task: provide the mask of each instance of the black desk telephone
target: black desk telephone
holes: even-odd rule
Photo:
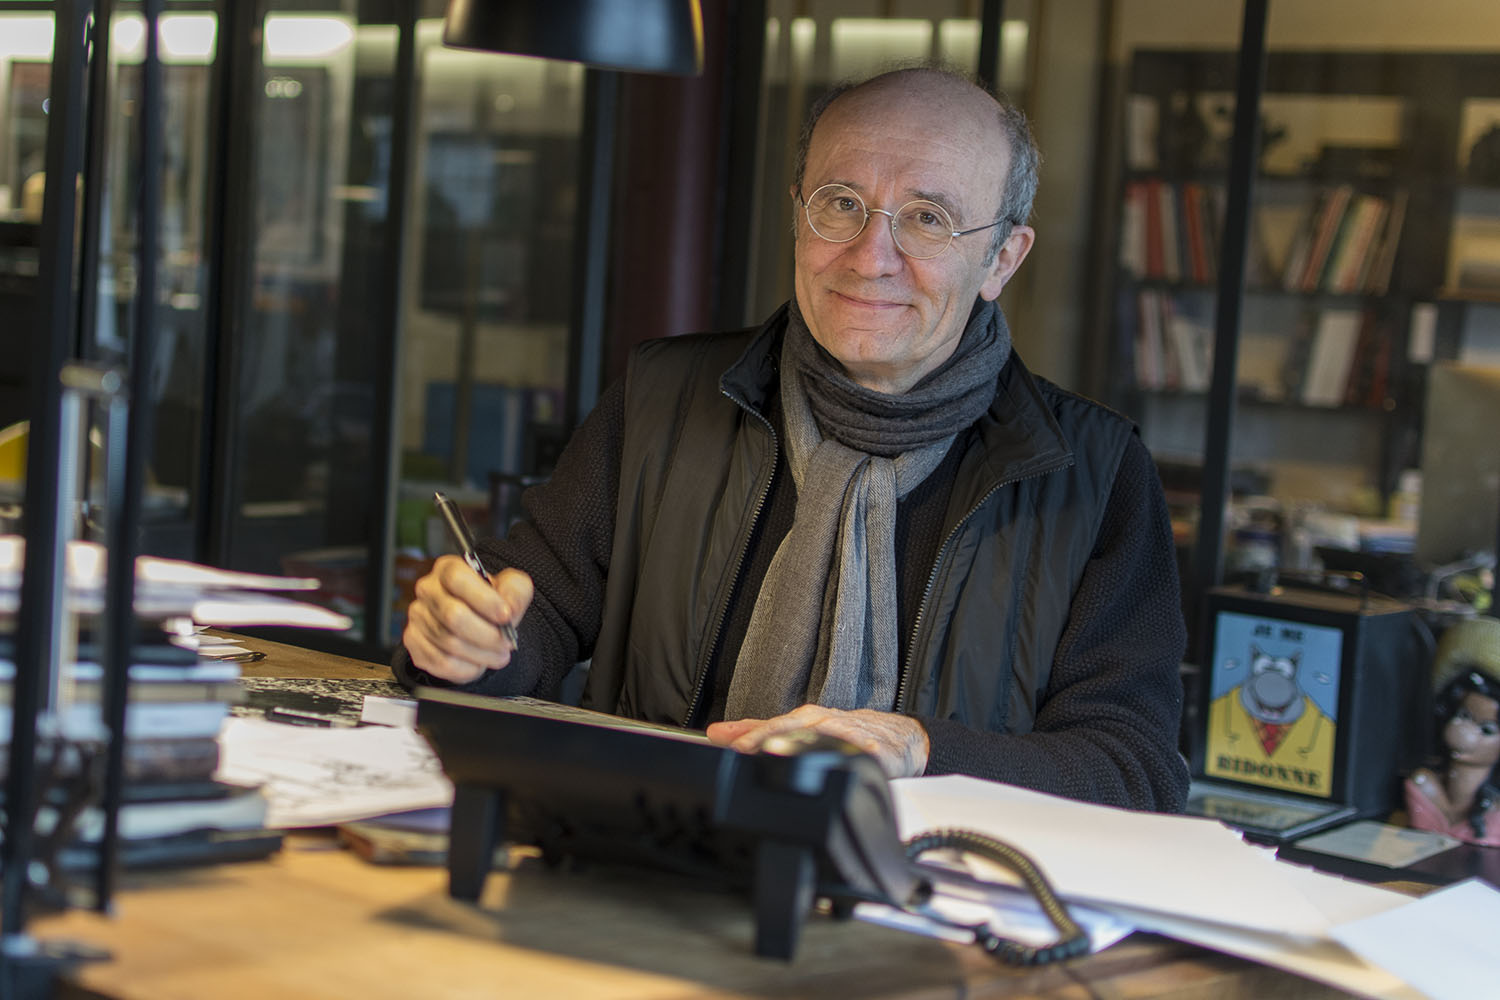
[[[933,885],[915,857],[942,846],[981,852],[1020,873],[1060,932],[1059,943],[1039,949],[997,937],[982,926],[972,928],[980,945],[1008,962],[1033,964],[1085,953],[1089,943],[1030,861],[1006,845],[963,831],[927,834],[902,844],[885,776],[875,759],[836,739],[806,730],[773,738],[758,754],[744,754],[710,743],[698,732],[650,724],[530,699],[498,699],[432,689],[418,689],[418,727],[433,746],[455,788],[448,856],[451,896],[477,902],[499,843],[535,844],[552,863],[574,858],[616,861],[689,874],[751,893],[756,915],[756,953],[790,960],[807,913],[819,897],[828,899],[836,916],[847,916],[857,901],[876,901],[910,909],[927,901]]]

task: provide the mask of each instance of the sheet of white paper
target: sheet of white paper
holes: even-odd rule
[[[136,575],[138,583],[207,588],[275,590],[317,590],[321,583],[316,578],[275,576],[220,569],[184,561],[142,555],[136,561]],[[88,588],[103,586],[107,561],[105,548],[98,543],[74,540],[68,543],[67,567],[69,586]],[[15,535],[2,535],[0,539],[0,581],[11,575],[19,576],[24,564],[25,538]]]
[[[338,630],[346,630],[354,624],[349,617],[319,606],[252,592],[225,592],[202,598],[193,602],[191,612],[193,619],[201,623],[228,628],[252,625],[281,625]]]
[[[356,728],[301,727],[248,718],[231,718],[220,734],[221,760],[217,777],[226,781],[264,785],[269,802],[268,828],[322,826],[394,812],[452,804],[453,790],[426,740],[413,730],[376,726]]]
[[[1118,908],[1123,915],[1135,921],[1139,928],[1283,970],[1331,985],[1356,995],[1384,1000],[1424,1000],[1424,994],[1388,971],[1366,962],[1332,940],[1312,941],[1176,918],[1157,913],[1134,912],[1127,908]]]
[[[226,660],[230,658],[251,652],[248,647],[238,644],[223,644],[210,647],[203,647],[199,651],[204,658],[211,660]]]
[[[265,594],[258,591],[308,591],[321,586],[316,579],[271,576],[218,569],[187,562],[142,556],[136,562],[135,610],[143,617],[161,619],[190,615],[198,623],[234,628],[252,625],[279,625],[342,630],[352,627],[352,619],[322,607]],[[104,548],[95,542],[70,541],[67,552],[68,601],[71,609],[81,613],[99,613],[103,608],[106,556]],[[20,536],[0,535],[0,614],[13,614],[19,610],[19,588],[24,566],[25,542]]]
[[[1278,968],[1339,987],[1358,995],[1395,1000],[1420,1000],[1423,994],[1390,972],[1365,960],[1330,938],[1314,941],[1121,907],[1111,907],[1145,929]],[[1294,887],[1324,915],[1330,926],[1394,910],[1412,903],[1411,897],[1362,883],[1349,881],[1311,869],[1282,863],[1282,881]]]
[[[1500,892],[1480,881],[1471,879],[1429,894],[1401,908],[1333,927],[1332,935],[1356,953],[1405,980],[1433,1000],[1467,1000],[1500,992],[1500,949],[1495,946],[1495,930],[1500,924]]]
[[[1213,820],[1137,812],[1089,804],[962,776],[904,779],[891,783],[902,837],[939,826],[973,829],[1014,845],[1035,859],[1063,897],[1103,904],[1126,904],[1139,909],[1270,932],[1318,937],[1326,933],[1328,921],[1296,888],[1288,885],[1275,858],[1244,843],[1238,834]]]
[[[160,620],[187,616],[205,624],[228,628],[256,625],[281,625],[342,630],[350,628],[353,622],[346,616],[316,605],[250,591],[230,591],[208,592],[190,588],[143,587],[136,590],[134,605],[139,617]],[[70,592],[69,609],[84,614],[96,614],[102,611],[104,604],[103,590]],[[19,609],[19,589],[0,589],[0,614],[15,614]]]
[[[219,655],[246,652],[248,650],[240,640],[223,637],[204,632],[187,635],[175,635],[171,637],[174,645],[198,651],[207,655]]]
[[[363,698],[360,722],[365,723],[406,728],[416,728],[417,704],[415,700],[366,694]]]

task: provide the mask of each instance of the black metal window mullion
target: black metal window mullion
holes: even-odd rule
[[[1266,30],[1269,0],[1245,0],[1237,70],[1234,121],[1225,199],[1225,216],[1217,292],[1214,350],[1203,451],[1204,461],[1198,537],[1196,541],[1193,592],[1199,594],[1220,583],[1223,567],[1225,513],[1229,497],[1230,445],[1236,406],[1236,373],[1249,233],[1249,213],[1254,190],[1259,134],[1259,111],[1266,80]],[[1206,663],[1205,651],[1189,651],[1193,662]]]
[[[366,645],[379,651],[388,641],[392,609],[396,481],[399,474],[396,395],[398,341],[403,317],[402,265],[407,225],[417,94],[416,67],[416,28],[419,0],[402,0],[397,13],[398,29],[386,221],[387,235],[381,267],[385,275],[385,299],[378,310],[385,320],[374,332],[375,370],[372,423],[371,503],[365,603]]]
[[[256,89],[261,52],[259,24],[262,4],[245,0],[222,0],[218,7],[220,24],[210,85],[211,129],[208,138],[205,245],[206,272],[203,414],[195,492],[195,559],[222,566],[229,555],[239,468],[235,420],[238,408],[238,373],[243,331],[250,306],[254,268],[253,213]]]
[[[106,179],[109,147],[109,107],[112,33],[110,29],[115,0],[98,0],[94,14],[95,22],[92,33],[93,55],[89,65],[88,96],[88,127],[85,139],[84,176],[89,182],[83,185],[79,256],[80,289],[78,322],[83,358],[92,357],[97,338],[97,317],[99,306],[99,278],[102,224],[101,210]],[[121,204],[133,196],[133,192],[123,192],[114,200]]]
[[[50,91],[50,124],[46,141],[46,184],[40,249],[39,296],[30,379],[31,415],[28,437],[26,508],[27,557],[23,570],[16,630],[16,670],[12,691],[11,732],[8,773],[5,782],[6,835],[0,843],[0,867],[12,875],[0,881],[0,977],[11,977],[9,942],[25,936],[29,863],[35,844],[34,821],[39,792],[35,765],[38,741],[37,718],[44,704],[44,682],[59,649],[64,566],[59,526],[73,511],[60,509],[61,474],[64,470],[61,371],[72,354],[77,312],[74,277],[76,199],[71,179],[82,170],[84,130],[83,108],[86,65],[83,34],[90,5],[86,0],[58,0],[55,9],[55,42]]]
[[[581,135],[578,209],[574,230],[574,273],[573,306],[570,317],[568,375],[564,421],[568,430],[574,429],[594,406],[602,385],[605,308],[608,285],[611,221],[613,210],[613,180],[619,107],[620,73],[589,68],[586,72]]]

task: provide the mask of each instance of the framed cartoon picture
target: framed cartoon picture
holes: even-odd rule
[[[1339,721],[1339,692],[1344,633],[1340,628],[1223,610],[1217,617],[1211,669],[1211,696],[1204,766],[1205,774],[1323,798],[1332,795],[1334,748]]]
[[[1286,586],[1260,593],[1245,587],[1214,587],[1205,600],[1209,657],[1202,667],[1196,721],[1189,735],[1193,750],[1189,812],[1217,817],[1267,841],[1285,841],[1346,819],[1387,813],[1396,800],[1400,772],[1420,757],[1425,669],[1409,605],[1379,596]]]

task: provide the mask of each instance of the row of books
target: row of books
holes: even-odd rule
[[[1356,191],[1351,184],[1341,184],[1322,189],[1306,213],[1296,231],[1281,269],[1281,286],[1285,291],[1383,295],[1388,289],[1407,206],[1407,192],[1398,190],[1391,198]]]
[[[1204,298],[1197,296],[1176,297],[1160,290],[1142,290],[1132,298],[1127,297],[1121,322],[1122,328],[1131,332],[1135,379],[1138,387],[1151,390],[1207,391],[1211,379],[1214,336],[1212,318]]]
[[[1372,310],[1332,308],[1306,311],[1282,361],[1278,358],[1266,383],[1245,388],[1264,398],[1324,407],[1382,407],[1389,391],[1393,348],[1391,329]],[[1214,338],[1210,296],[1175,295],[1162,290],[1146,289],[1122,297],[1120,325],[1127,335],[1136,387],[1152,391],[1207,392],[1212,374]]]
[[[1357,191],[1351,184],[1322,187],[1309,202],[1289,207],[1267,201],[1257,205],[1252,217],[1251,242],[1247,279],[1252,287],[1278,287],[1286,292],[1384,295],[1388,291],[1406,212],[1407,192],[1397,191],[1390,197]],[[1137,279],[1210,285],[1217,280],[1225,192],[1221,185],[1147,178],[1130,181],[1125,190],[1118,260],[1123,272]]]
[[[1224,187],[1196,182],[1174,183],[1154,178],[1131,181],[1126,185],[1120,243],[1120,267],[1137,278],[1210,284],[1216,280],[1224,204]]]

